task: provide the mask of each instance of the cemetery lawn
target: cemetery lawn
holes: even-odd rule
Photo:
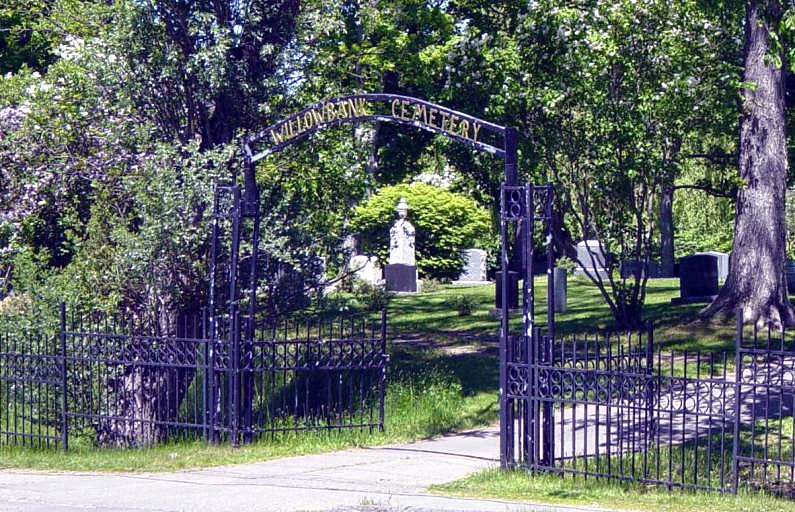
[[[264,439],[235,449],[226,444],[210,445],[200,440],[184,440],[145,449],[102,449],[93,447],[88,439],[70,438],[70,452],[14,447],[0,447],[0,468],[27,468],[47,470],[112,471],[166,471],[249,462],[362,446],[411,441],[446,433],[495,423],[498,417],[497,396],[498,367],[497,352],[497,319],[489,314],[495,294],[493,285],[472,287],[442,286],[422,294],[395,297],[389,304],[390,363],[386,399],[386,432],[353,431],[305,433]],[[655,342],[669,348],[713,350],[733,348],[733,326],[692,324],[701,305],[670,306],[670,298],[678,296],[678,281],[674,279],[649,280],[646,316],[656,324]],[[580,278],[569,278],[569,311],[558,316],[558,334],[593,333],[595,329],[610,328],[610,312],[595,287]],[[537,318],[543,326],[545,318],[545,277],[536,280],[541,310]],[[463,300],[472,307],[471,315],[459,317],[457,310]],[[515,327],[519,328],[520,314],[511,319]]]
[[[521,470],[503,472],[496,469],[483,471],[454,482],[430,487],[432,492],[443,495],[550,503],[592,506],[631,511],[692,512],[701,512],[709,510],[725,512],[795,512],[795,502],[761,493],[741,492],[736,496],[717,493],[682,491],[668,491],[663,487],[647,486],[640,484],[610,483],[593,479],[574,478],[555,475],[533,475]]]
[[[435,290],[413,296],[403,295],[393,298],[388,308],[390,338],[398,341],[425,338],[448,344],[479,346],[496,346],[498,319],[489,312],[494,306],[495,288],[492,284],[479,286],[442,286]],[[643,319],[654,322],[655,329],[655,345],[674,350],[734,351],[734,321],[723,324],[715,322],[703,323],[697,319],[697,314],[706,304],[671,305],[671,299],[679,296],[679,279],[649,279]],[[570,276],[568,280],[568,312],[556,315],[556,332],[558,336],[594,334],[599,331],[614,328],[611,312],[596,287],[584,277]],[[537,308],[536,321],[544,329],[546,322],[546,276],[536,276],[535,283]],[[470,316],[458,316],[456,303],[467,301],[473,308]],[[512,331],[521,332],[521,314],[511,315]]]

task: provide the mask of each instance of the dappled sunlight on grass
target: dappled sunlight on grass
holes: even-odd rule
[[[430,338],[442,342],[453,340],[459,343],[482,343],[487,340],[496,345],[499,319],[488,312],[494,307],[495,286],[491,284],[482,286],[445,286],[432,292],[395,297],[389,307],[389,331],[392,338]],[[679,279],[653,279],[648,282],[644,319],[655,323],[655,341],[658,346],[678,350],[733,350],[734,326],[731,321],[725,323],[715,322],[705,323],[697,320],[698,313],[706,304],[693,304],[673,305],[671,299],[679,296]],[[570,276],[568,280],[568,312],[556,315],[557,335],[588,334],[613,328],[614,324],[610,310],[596,287],[586,277]],[[546,276],[537,276],[534,283],[537,297],[536,323],[544,328],[546,321]],[[473,315],[458,316],[453,301],[459,296],[468,297],[474,301]],[[511,318],[512,330],[518,333],[521,329],[521,314],[513,314]]]

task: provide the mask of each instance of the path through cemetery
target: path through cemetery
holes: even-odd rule
[[[673,446],[718,434],[722,436],[733,432],[736,388],[733,372],[728,372],[725,377],[678,378],[654,380],[658,387],[651,390],[652,401],[648,401],[647,389],[641,389],[604,405],[605,400],[600,400],[600,405],[579,404],[558,410],[555,419],[555,458],[567,458],[642,451],[654,439]],[[751,368],[744,368],[741,379],[739,416],[741,425],[745,428],[761,418],[781,419],[792,417],[795,394],[795,358],[786,357]]]

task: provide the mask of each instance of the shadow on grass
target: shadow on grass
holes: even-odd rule
[[[433,292],[395,298],[390,305],[390,336],[394,338],[404,337],[408,334],[415,338],[426,338],[427,344],[440,343],[451,346],[473,343],[496,347],[500,319],[488,313],[494,306],[494,284],[488,286],[470,287],[444,287]],[[672,305],[670,300],[679,295],[678,279],[653,279],[648,282],[644,319],[655,323],[655,341],[658,346],[674,350],[733,350],[734,340],[733,323],[699,322],[696,317],[705,304]],[[580,335],[616,329],[610,309],[596,287],[584,279],[571,277],[568,286],[568,311],[556,314],[556,332],[558,336]],[[546,278],[542,276],[535,279],[537,295],[535,320],[543,330],[546,326]],[[468,297],[475,304],[472,316],[458,316],[454,306],[454,299],[460,296]],[[521,314],[513,314],[510,318],[511,332],[521,333]]]

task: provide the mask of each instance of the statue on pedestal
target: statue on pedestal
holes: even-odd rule
[[[404,198],[401,198],[396,208],[399,218],[390,229],[389,264],[399,264],[416,266],[415,253],[415,229],[411,223],[406,219],[408,211],[408,206]]]
[[[408,207],[405,198],[401,198],[396,208],[398,219],[393,225],[390,230],[389,255],[388,264],[385,269],[385,274],[387,289],[391,291],[412,293],[418,291],[418,286],[415,253],[415,228],[407,219]]]

